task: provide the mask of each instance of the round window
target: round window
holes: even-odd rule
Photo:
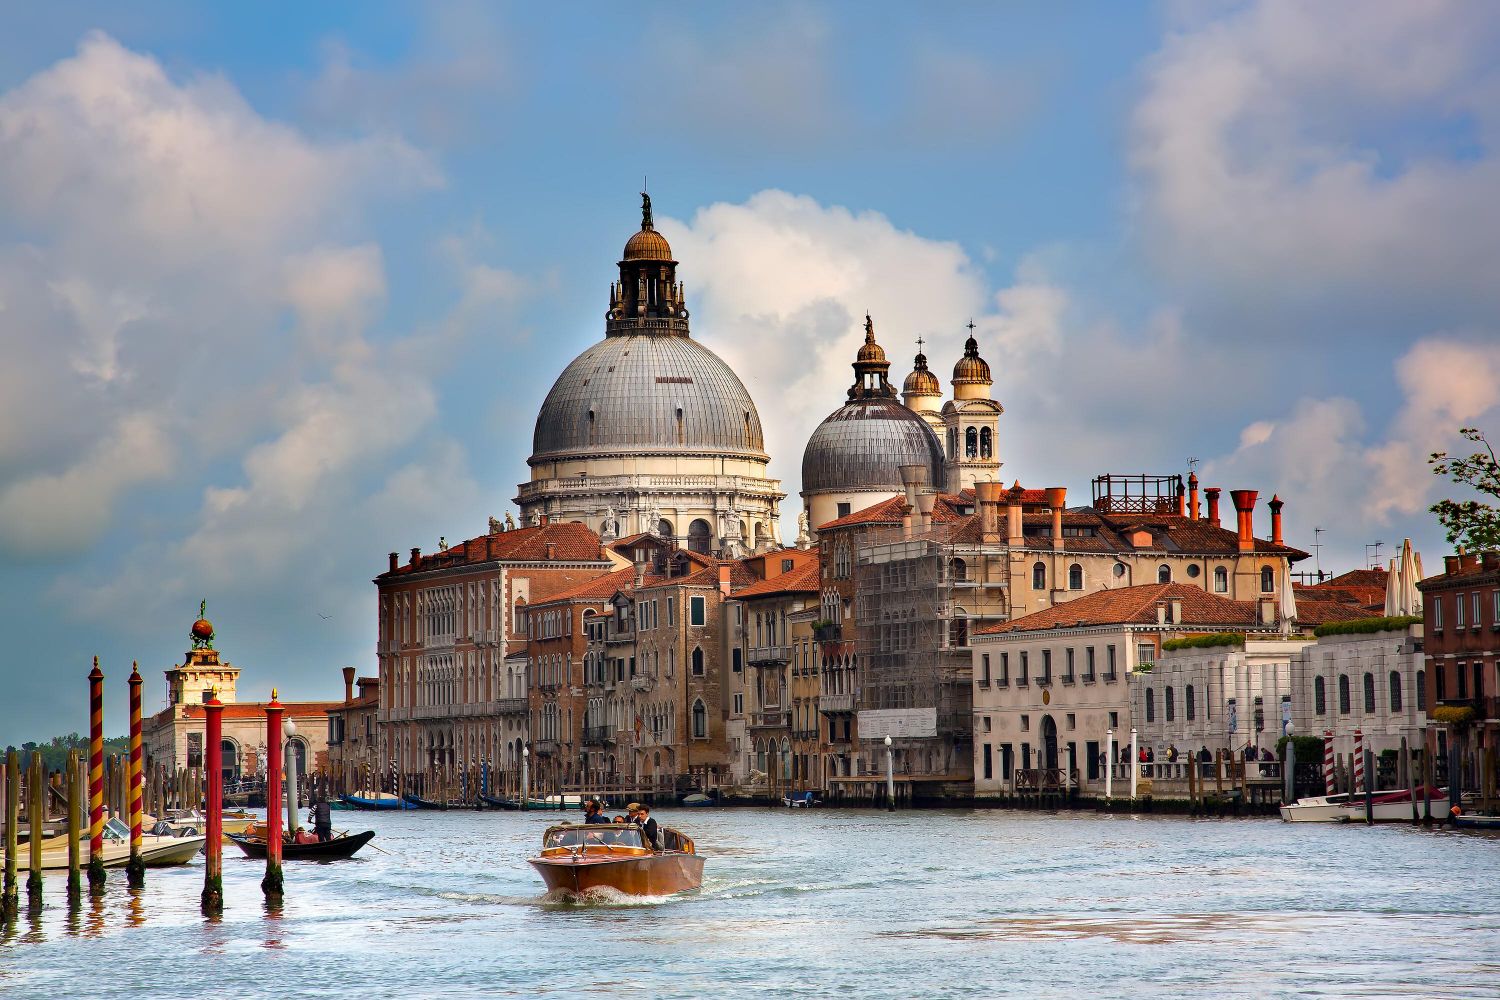
[[[1196,578],[1200,575],[1201,571],[1199,566],[1195,564],[1191,564],[1186,568],[1187,575],[1191,578]]]
[[[1125,564],[1117,562],[1113,568],[1113,573],[1116,578],[1123,577],[1126,572]]]

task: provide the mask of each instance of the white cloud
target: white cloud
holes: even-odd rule
[[[1300,300],[1331,303],[1352,315],[1408,301],[1470,317],[1491,312],[1498,300],[1493,277],[1500,265],[1500,160],[1493,148],[1500,120],[1500,20],[1491,8],[1460,3],[1365,4],[1355,0],[1309,4],[1269,0],[1236,8],[1221,17],[1198,18],[1170,36],[1147,68],[1144,93],[1132,121],[1130,159],[1136,174],[1143,237],[1174,277],[1213,296],[1231,293],[1270,309]],[[1369,337],[1368,323],[1320,330],[1322,336]]]

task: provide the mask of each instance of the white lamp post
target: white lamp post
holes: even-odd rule
[[[1130,792],[1132,800],[1136,799],[1138,779],[1140,775],[1140,767],[1138,759],[1138,736],[1136,728],[1132,726],[1131,733],[1130,771],[1131,778],[1130,783]]]
[[[285,738],[284,757],[287,778],[285,782],[286,790],[287,830],[294,838],[298,830],[297,809],[297,798],[298,794],[297,781],[298,773],[296,760],[293,754],[293,739],[298,729],[289,714],[283,721],[283,734]]]
[[[1107,801],[1112,797],[1112,771],[1116,760],[1115,737],[1113,728],[1108,728],[1107,733],[1105,771],[1105,792]]]
[[[527,807],[527,800],[529,796],[529,747],[523,745],[522,753],[521,793],[520,798],[520,809],[524,811]]]
[[[887,757],[887,798],[889,811],[895,811],[893,768],[893,741],[891,736],[887,735],[884,739]]]

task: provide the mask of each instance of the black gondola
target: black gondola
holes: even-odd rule
[[[425,799],[412,793],[405,793],[401,796],[403,800],[419,809],[430,810],[446,810],[450,808],[449,804],[445,802],[439,802]]]
[[[342,833],[325,842],[298,843],[284,842],[282,848],[283,860],[328,860],[347,859],[372,840],[375,834],[373,830],[355,834]],[[243,835],[229,834],[229,838],[250,858],[263,859],[267,856],[267,843],[265,839]]]

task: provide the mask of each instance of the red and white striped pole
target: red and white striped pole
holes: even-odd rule
[[[1354,791],[1362,793],[1365,789],[1366,776],[1365,772],[1364,751],[1362,730],[1357,728],[1354,733]]]
[[[90,720],[89,792],[90,804],[90,858],[88,868],[88,878],[92,891],[102,891],[106,878],[103,860],[104,792],[103,723],[103,674],[96,655],[89,678]]]
[[[222,722],[223,704],[218,700],[216,691],[210,690],[204,702],[207,784],[204,804],[206,839],[204,847],[205,859],[205,885],[201,897],[201,908],[205,914],[217,914],[223,911],[222,865],[223,836],[222,831],[223,776],[222,769]]]
[[[142,806],[142,679],[138,671],[138,663],[132,662],[132,673],[128,679],[129,699],[129,756],[127,768],[127,800],[130,819],[130,858],[127,868],[128,885],[133,888],[144,888],[145,866],[141,856],[143,811]]]
[[[266,793],[267,819],[266,827],[267,847],[266,873],[262,882],[263,891],[268,898],[280,899],[283,894],[284,885],[282,867],[282,772],[283,762],[282,745],[283,707],[277,698],[277,691],[273,688],[271,700],[266,706],[266,736],[267,758]]]
[[[1336,780],[1333,732],[1325,729],[1324,736],[1324,757],[1323,768],[1325,787],[1325,795],[1333,795],[1336,791]]]

